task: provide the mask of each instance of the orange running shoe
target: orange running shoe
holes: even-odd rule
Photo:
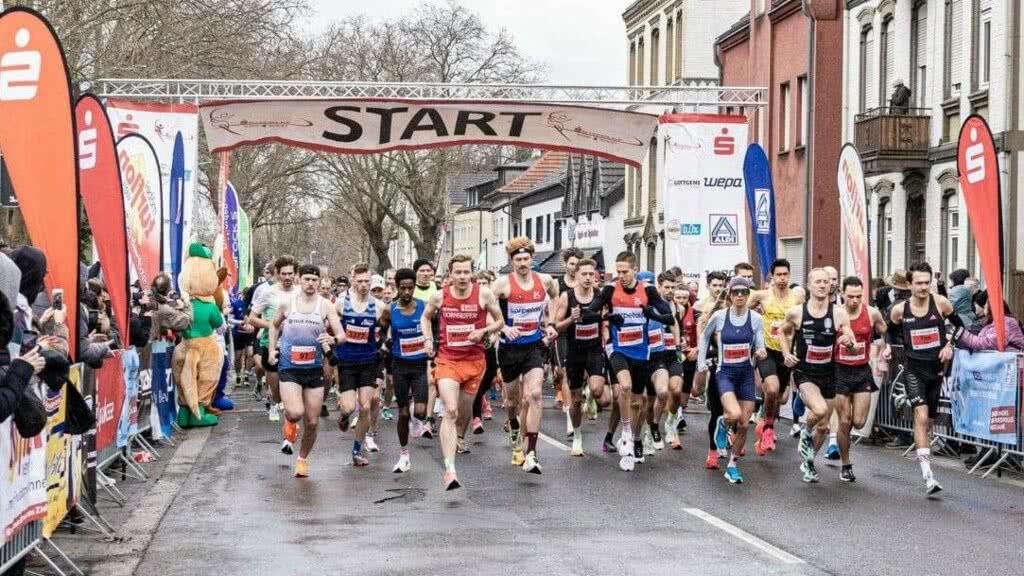
[[[297,458],[295,466],[295,470],[294,475],[298,478],[305,478],[309,477],[309,466],[306,460],[302,458]]]
[[[718,470],[719,468],[718,455],[716,450],[709,450],[705,463],[705,468],[709,470]]]
[[[282,426],[282,433],[284,438],[293,444],[298,438],[298,423],[291,422],[286,419]]]

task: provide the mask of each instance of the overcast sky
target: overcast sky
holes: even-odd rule
[[[632,0],[461,0],[461,4],[475,11],[489,27],[495,30],[503,26],[511,32],[522,52],[530,58],[544,62],[547,67],[546,84],[623,85],[626,74],[625,31],[621,13]],[[385,19],[406,14],[422,0],[310,0],[313,7],[312,23],[321,26],[352,14],[363,13],[374,19]]]

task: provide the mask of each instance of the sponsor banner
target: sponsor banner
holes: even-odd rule
[[[50,537],[67,514],[68,510],[77,504],[81,493],[81,483],[84,459],[80,438],[66,433],[67,400],[66,387],[55,391],[46,386],[45,408],[47,412],[46,441],[46,513],[43,523],[43,537]],[[82,372],[82,365],[75,365],[69,372],[69,384],[81,390]]]
[[[79,278],[78,191],[73,110],[67,67],[60,44],[48,22],[33,10],[16,7],[4,11],[0,18],[0,119],[0,147],[32,244],[46,254],[48,273],[45,280],[48,289],[63,288],[70,342],[77,343]],[[72,358],[77,354],[76,346],[70,346]]]
[[[957,159],[960,185],[966,204],[968,218],[974,233],[984,279],[989,294],[1003,294],[1003,237],[1000,174],[992,135],[984,118],[972,114],[962,125],[959,138]],[[1004,318],[1005,314],[1003,298],[992,298],[990,303],[999,349],[1005,350],[1006,338]]]
[[[848,252],[853,264],[852,274],[858,277],[864,282],[864,286],[871,286],[870,253],[867,214],[867,199],[863,168],[858,151],[853,144],[848,143],[843,146],[838,163],[837,176],[837,184],[843,221],[843,232],[847,238]]]
[[[965,350],[957,350],[954,359],[950,390],[954,430],[958,433],[967,436],[1010,445],[1015,444],[1020,410],[1017,393],[1019,372],[1016,354],[1007,352],[971,353]]]
[[[128,341],[129,321],[129,286],[127,234],[120,172],[113,133],[104,109],[99,99],[89,93],[79,98],[75,108],[78,144],[78,168],[80,190],[104,278],[104,283],[109,293],[118,327],[124,341]]]
[[[314,150],[353,154],[362,154],[474,144],[505,144],[525,147],[586,153],[639,167],[644,157],[658,120],[653,115],[592,107],[477,101],[413,101],[390,99],[356,100],[315,100],[234,101],[203,104],[200,110],[211,152],[227,151],[248,144],[278,142]]]
[[[238,231],[239,275],[239,283],[240,291],[247,288],[253,283],[252,264],[251,235],[250,223],[248,216],[243,208],[239,205],[238,210]]]
[[[743,165],[743,170],[748,208],[763,280],[767,283],[769,267],[776,258],[777,241],[774,191],[770,165],[763,149],[758,143],[752,143],[748,146]]]
[[[743,173],[743,151],[747,144],[747,121],[746,117],[703,114],[670,114],[659,118],[659,139],[663,142],[664,162],[662,190],[665,210],[666,261],[674,263],[683,269],[687,280],[697,281],[703,288],[707,272],[714,270],[731,271],[736,262],[749,261],[745,220],[746,203]]]
[[[166,342],[158,341],[151,344],[150,367],[153,400],[159,416],[159,432],[165,437],[171,437],[176,416],[176,412],[170,367],[170,360],[173,349],[168,346]]]
[[[570,241],[573,246],[583,249],[600,248],[603,246],[604,236],[604,228],[603,221],[595,222],[590,221],[585,217],[581,216],[579,220],[574,225],[570,223]]]
[[[222,258],[223,264],[227,269],[228,274],[223,284],[229,290],[232,295],[237,297],[239,292],[238,271],[240,266],[238,240],[239,215],[238,210],[239,206],[237,197],[234,187],[229,181],[225,187],[223,208],[221,212],[223,237],[222,247],[223,253]]]
[[[161,208],[163,195],[159,175],[159,167],[155,150],[145,138],[137,134],[130,134],[121,138],[117,144],[118,158],[121,174],[130,261],[135,275],[144,290],[148,290],[154,277],[162,270],[161,242],[162,228]]]
[[[127,446],[132,435],[138,434],[139,408],[139,355],[133,346],[123,351],[121,355],[121,362],[123,373],[123,381],[125,385],[125,393],[118,420],[116,445],[119,449]]]
[[[0,525],[3,529],[3,537],[0,541],[6,542],[25,525],[45,517],[47,500],[46,487],[46,461],[45,432],[31,438],[22,438],[18,433],[13,418],[7,418],[0,423]]]
[[[182,135],[179,130],[175,137],[172,154],[170,174],[168,181],[168,207],[170,211],[170,216],[168,222],[169,250],[170,254],[169,267],[174,287],[178,290],[178,276],[181,270],[182,260],[183,231],[185,218],[184,211],[185,164],[184,140]]]
[[[125,377],[122,359],[122,353],[120,351],[104,361],[102,367],[95,370],[96,388],[96,435],[95,448],[98,453],[102,453],[117,440],[118,430],[126,395]]]
[[[133,132],[143,136],[149,141],[155,152],[159,166],[161,189],[168,192],[171,188],[172,166],[174,159],[174,149],[178,133],[182,135],[184,172],[179,203],[182,223],[179,227],[183,245],[191,238],[192,215],[197,181],[198,159],[198,108],[192,104],[170,104],[111,99],[105,102],[117,139]],[[162,269],[169,272],[180,269],[180,261],[176,264],[172,262],[171,220],[176,212],[172,209],[170,194],[166,194],[162,199],[160,210],[162,221],[161,244],[163,248]]]

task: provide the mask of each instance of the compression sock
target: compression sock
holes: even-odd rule
[[[534,432],[534,433],[527,432],[526,436],[527,436],[528,445],[527,450],[529,452],[535,452],[538,439],[538,433]]]
[[[445,458],[444,463],[446,473],[447,472],[455,472],[455,460],[453,456],[449,458]]]
[[[926,480],[932,477],[933,475],[930,464],[930,448],[917,448],[916,452],[923,478]]]
[[[835,432],[830,432],[828,438],[828,444],[831,445],[837,444],[837,433]]]
[[[362,449],[362,442],[358,441],[354,441],[353,444],[352,453],[353,455],[357,455],[361,453]]]

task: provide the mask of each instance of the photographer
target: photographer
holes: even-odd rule
[[[153,280],[148,297],[148,308],[150,312],[151,323],[150,340],[155,341],[163,340],[174,343],[176,333],[187,331],[192,322],[191,307],[173,291],[170,277],[165,273],[160,273]]]

